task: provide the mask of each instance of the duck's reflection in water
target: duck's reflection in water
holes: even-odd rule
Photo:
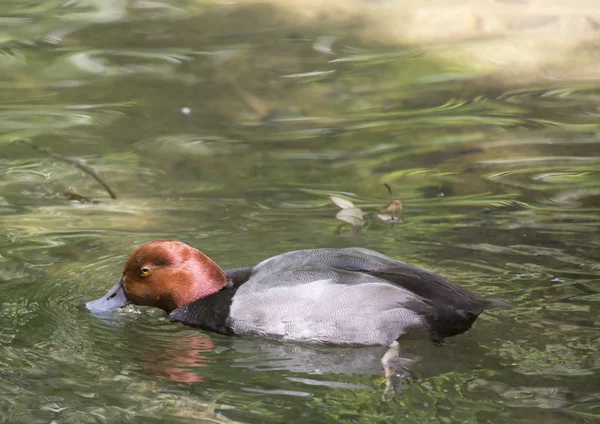
[[[287,371],[293,373],[287,379],[305,384],[354,389],[367,389],[365,385],[319,378],[316,376],[335,375],[367,375],[383,377],[384,373],[382,369],[381,360],[388,350],[387,346],[351,346],[347,347],[304,344],[253,337],[230,338],[222,347],[222,353],[215,353],[216,346],[212,339],[201,332],[191,333],[180,335],[171,335],[166,343],[161,343],[160,349],[150,349],[141,359],[143,371],[174,382],[191,383],[199,383],[206,382],[206,374],[215,374],[209,370],[203,372],[202,368],[209,366],[239,368],[251,370],[255,372],[272,371]],[[407,366],[416,358],[401,358]]]
[[[149,350],[142,354],[141,362],[143,371],[157,377],[180,383],[200,383],[207,382],[200,369],[217,360],[214,356],[210,355],[214,350],[215,346],[212,340],[201,333],[192,334],[187,331],[185,335],[174,335],[169,337],[166,343],[161,343],[160,348]]]

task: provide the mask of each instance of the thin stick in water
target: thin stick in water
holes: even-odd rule
[[[59,154],[46,147],[38,146],[32,142],[28,140],[20,140],[17,142],[28,146],[39,152],[48,156],[60,162],[66,163],[76,167],[80,169],[86,173],[98,182],[108,193],[112,199],[116,199],[117,197],[113,191],[101,178],[95,171],[81,160],[72,159]]]

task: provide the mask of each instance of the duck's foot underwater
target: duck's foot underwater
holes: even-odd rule
[[[401,357],[400,354],[399,343],[394,341],[381,359],[381,364],[385,374],[385,378],[381,381],[380,385],[386,385],[383,394],[384,400],[388,396],[401,392],[406,384],[416,380],[416,376],[408,367],[415,362],[415,360]]]
[[[432,340],[433,344],[437,347],[445,347],[447,343],[445,339],[443,338],[433,338]]]

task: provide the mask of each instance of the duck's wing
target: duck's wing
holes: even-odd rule
[[[324,272],[348,272],[343,279],[339,279],[338,283],[351,285],[364,282],[359,275],[352,273],[367,271],[383,271],[394,264],[393,260],[374,251],[358,248],[347,248],[343,249],[313,249],[293,251],[278,255],[261,262],[254,267],[249,278],[253,291],[268,290],[274,285],[288,287],[308,282],[300,277],[288,278],[298,272],[302,272],[303,277],[313,281],[318,277],[311,275],[310,271],[313,270],[320,275]]]
[[[463,309],[478,314],[485,310],[496,308],[510,307],[510,303],[501,300],[484,298],[430,271],[399,261],[394,261],[395,263],[383,270],[368,270],[362,271],[405,288],[422,297],[431,301],[436,308],[441,304],[450,305],[458,309]]]
[[[483,308],[481,310],[500,305],[493,301],[486,300],[434,273],[425,269],[386,256],[372,250],[360,248],[347,248],[343,249],[320,249],[302,250],[285,253],[263,261],[254,267],[251,276],[253,290],[257,289],[266,284],[288,285],[301,284],[302,280],[285,278],[275,281],[270,277],[278,274],[311,269],[356,272],[365,273],[406,289],[426,299],[436,302],[445,302],[458,305],[465,308]],[[354,284],[355,280],[350,274],[342,282],[346,284]]]
[[[402,287],[422,297],[431,301],[433,305],[444,304],[448,304],[452,305],[456,308],[476,311],[480,312],[486,308],[488,301],[472,292],[430,271],[408,264],[399,261],[383,270],[363,270],[363,272]]]
[[[511,306],[508,302],[492,299],[486,299],[428,270],[384,255],[372,250],[361,248],[347,248],[343,249],[317,249],[292,252],[279,256],[282,260],[275,261],[280,268],[308,267],[312,266],[365,273],[406,289],[435,304],[441,302],[454,305],[478,313],[487,309]],[[265,261],[266,268],[272,267],[271,262]]]

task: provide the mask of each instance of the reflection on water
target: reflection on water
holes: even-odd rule
[[[169,2],[13,0],[0,4],[0,69],[0,232],[0,421],[13,423],[150,422],[341,422],[596,422],[600,411],[599,305],[600,144],[598,140],[597,5],[581,0],[569,15],[534,2],[497,2],[483,10],[477,2],[402,5],[394,2],[279,2],[228,4],[183,0]],[[412,369],[419,378],[391,400],[381,401],[379,360],[383,347],[343,348],[289,344],[254,338],[230,338],[171,324],[161,312],[129,307],[104,322],[74,308],[79,302],[102,295],[117,279],[127,254],[140,243],[158,238],[177,238],[205,251],[225,268],[247,266],[284,251],[303,248],[362,246],[430,268],[483,295],[511,300],[516,307],[482,316],[470,333],[451,339],[444,349],[425,341],[402,342],[403,355],[415,360]],[[84,161],[107,181],[118,197],[113,201],[99,184],[80,170],[16,142],[26,138],[59,154]],[[341,209],[330,201],[331,196],[346,199],[366,213],[360,237],[335,217]],[[390,225],[376,216],[393,198],[403,201],[403,220]],[[93,203],[64,195],[68,190],[99,202]],[[393,187],[391,199],[383,184]]]

